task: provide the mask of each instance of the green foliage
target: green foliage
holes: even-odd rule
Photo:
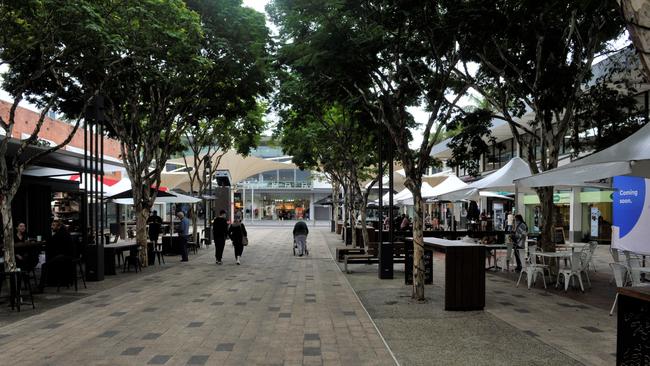
[[[614,0],[603,1],[587,0],[565,2],[557,1],[518,1],[502,0],[489,2],[468,0],[451,9],[450,16],[460,29],[459,43],[464,63],[478,63],[478,69],[474,74],[461,66],[457,71],[488,103],[494,114],[508,123],[515,138],[525,151],[539,146],[542,156],[531,157],[531,169],[536,172],[538,165],[534,158],[540,159],[539,166],[543,171],[557,166],[558,156],[567,134],[583,129],[585,125],[577,116],[587,116],[593,112],[600,114],[604,105],[620,103],[622,99],[597,87],[584,88],[592,77],[592,63],[596,55],[607,50],[608,42],[618,37],[624,28],[618,5]],[[476,130],[471,128],[463,134],[471,135],[460,139],[477,142],[479,151],[483,142],[475,138]],[[582,141],[574,140],[574,148],[581,149]],[[619,112],[625,116],[626,103],[622,103]],[[460,154],[454,162],[464,165]],[[528,111],[535,117],[524,116]],[[520,123],[523,116],[526,122]]]
[[[461,167],[467,170],[470,175],[477,176],[481,173],[479,163],[481,156],[487,152],[489,147],[495,140],[490,131],[492,114],[486,110],[479,110],[465,114],[454,120],[449,127],[452,131],[459,131],[451,139],[447,146],[452,150],[452,157],[447,161],[447,165],[451,167]]]
[[[326,104],[347,100],[354,105],[362,105],[376,123],[385,127],[410,178],[418,182],[430,163],[429,153],[447,122],[457,111],[456,101],[446,100],[445,95],[464,92],[463,84],[453,76],[452,70],[457,60],[455,29],[447,24],[445,3],[402,1],[357,1],[275,0],[267,7],[271,17],[280,29],[278,56],[279,67],[282,71],[298,74],[304,90]],[[423,144],[415,151],[408,146],[413,139],[412,130],[416,124],[407,107],[423,106],[432,114],[424,128]],[[288,84],[295,83],[295,79],[284,81]],[[437,125],[437,132],[431,129]]]
[[[96,45],[111,42],[103,28],[103,19],[97,14],[94,2],[83,0],[27,0],[23,1],[4,1],[0,3],[0,62],[8,67],[2,76],[2,87],[15,99],[24,98],[42,108],[50,108],[68,114],[74,120],[94,90],[85,83],[85,79],[95,76],[93,70],[98,58]]]

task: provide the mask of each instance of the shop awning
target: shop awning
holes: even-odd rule
[[[62,149],[57,150],[40,157],[34,161],[32,165],[25,170],[23,174],[38,177],[52,177],[56,176],[77,174],[81,172],[92,173],[99,173],[99,172],[84,164],[84,157],[83,153]],[[120,162],[112,160],[104,159],[104,172],[124,171],[124,165]],[[33,145],[26,148],[22,156],[28,158],[48,149],[48,147],[37,146]],[[22,141],[12,138],[8,141],[7,155],[16,154]]]

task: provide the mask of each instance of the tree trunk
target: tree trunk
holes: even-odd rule
[[[192,225],[193,229],[192,234],[192,240],[197,237],[197,233],[198,229],[197,224],[198,226],[198,217],[197,213],[198,211],[196,208],[196,204],[191,204],[190,213],[192,220]]]
[[[541,187],[536,190],[539,198],[542,210],[541,229],[541,237],[540,239],[541,247],[544,251],[551,252],[555,252],[555,244],[553,240],[554,210],[554,204],[553,199],[554,191],[554,187]]]
[[[148,241],[146,227],[151,207],[153,206],[153,202],[149,196],[149,185],[143,184],[142,179],[138,179],[138,176],[134,174],[128,174],[132,182],[132,187],[134,206],[136,213],[136,241],[141,250],[139,254],[142,266],[148,266],[148,253],[147,249]]]
[[[4,256],[5,262],[4,264],[5,272],[16,272],[16,266],[14,248],[13,220],[11,212],[11,204],[13,197],[9,197],[5,196],[4,199],[0,199],[1,203],[0,208],[0,213],[2,217],[2,223],[4,238]]]
[[[140,260],[143,267],[148,266],[148,252],[147,248],[148,242],[146,227],[150,211],[150,207],[136,207],[137,211],[136,218],[136,240],[140,248]]]
[[[650,56],[648,53],[648,46],[650,43],[650,32],[646,27],[640,26],[643,24],[650,24],[650,4],[646,1],[624,0],[618,0],[621,5],[624,18],[628,25],[627,27],[634,45],[637,48],[639,57],[641,58],[641,62],[645,70],[646,77],[650,78]]]
[[[364,199],[364,201],[360,209],[361,224],[364,247],[365,248],[367,249],[369,244],[369,238],[367,226],[366,222],[367,214],[367,207],[366,203],[367,199]]]
[[[356,248],[357,246],[356,224],[356,221],[354,213],[354,207],[350,207],[349,214],[349,219],[351,230],[351,235],[352,247]]]
[[[416,185],[415,189],[410,189],[413,194],[414,204],[413,235],[413,281],[412,298],[418,301],[424,301],[425,299],[424,287],[425,277],[424,255],[423,238],[423,201],[421,195],[420,185]]]
[[[336,230],[336,225],[338,225],[339,216],[338,215],[340,205],[339,204],[340,186],[338,182],[334,181],[333,187],[332,198],[333,210],[334,210],[332,219],[335,221],[335,228]]]

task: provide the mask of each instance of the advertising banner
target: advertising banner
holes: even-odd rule
[[[613,202],[612,247],[622,250],[628,250],[637,253],[650,254],[650,180],[638,177],[622,176],[614,177],[613,184],[614,189]]]
[[[591,207],[590,226],[590,236],[596,239],[599,235],[598,229],[599,227],[599,218],[601,214],[600,210],[596,207]]]

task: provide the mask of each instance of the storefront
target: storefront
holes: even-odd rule
[[[593,188],[575,188],[572,190],[556,191],[554,195],[554,210],[555,217],[554,228],[562,227],[567,240],[585,242],[591,240],[597,240],[602,243],[610,243],[611,239],[612,205],[612,191]],[[542,212],[537,195],[524,195],[525,212],[524,219],[528,225],[530,233],[537,233],[541,232]]]
[[[248,220],[310,220],[312,196],[310,193],[266,192],[255,192],[250,190],[242,191],[234,194],[234,206],[236,210],[244,213],[244,218]]]

